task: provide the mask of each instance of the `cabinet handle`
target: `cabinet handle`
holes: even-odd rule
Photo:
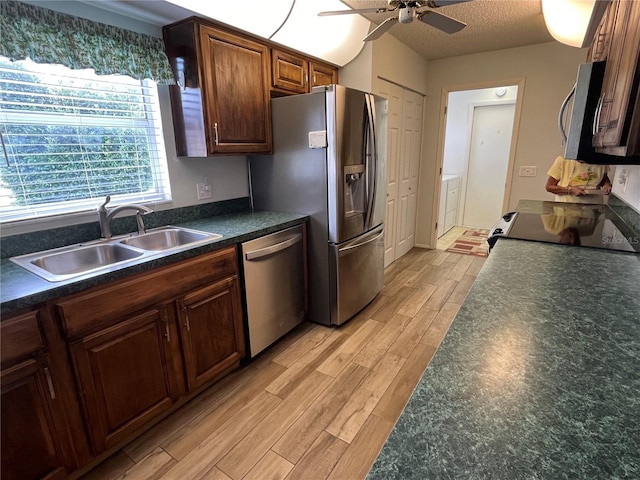
[[[45,375],[50,395],[51,399],[53,400],[56,398],[55,391],[52,380],[50,372],[48,367],[45,367],[44,370]]]
[[[189,319],[188,310],[187,306],[182,306],[182,311],[184,315],[185,320],[184,325],[186,327],[187,331],[190,331],[190,326]]]
[[[593,135],[597,135],[600,128],[600,114],[602,109],[603,101],[603,97],[600,97],[597,104],[596,110],[594,116],[594,120],[592,129],[592,133]]]
[[[309,73],[305,72],[304,77],[304,85],[307,86],[308,84],[308,74]]]
[[[165,331],[164,335],[166,339],[167,342],[170,343],[170,332],[168,315],[167,315],[166,311],[162,310],[161,313],[161,317],[165,327]]]
[[[214,141],[215,145],[218,145],[219,143],[218,127],[218,123],[216,122],[215,122],[213,127],[214,129]]]

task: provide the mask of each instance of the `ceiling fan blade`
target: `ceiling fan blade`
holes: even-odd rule
[[[466,27],[466,23],[457,20],[437,12],[431,11],[426,11],[418,15],[419,20],[446,33],[451,34],[456,33]]]
[[[340,15],[352,14],[375,13],[381,13],[389,11],[385,8],[365,8],[363,9],[342,10],[332,11],[327,11],[319,12],[317,16],[327,16]]]
[[[421,6],[425,6],[431,8],[436,8],[444,6],[452,5],[460,3],[464,3],[473,0],[423,0],[418,2]]]
[[[378,38],[398,22],[398,17],[392,17],[387,19],[379,25],[362,40],[366,42],[374,40]]]

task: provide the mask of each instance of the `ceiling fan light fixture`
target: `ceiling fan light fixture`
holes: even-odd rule
[[[560,43],[579,48],[584,48],[590,44],[597,28],[610,0],[542,0],[542,9],[545,23],[551,35]]]
[[[399,22],[403,24],[407,24],[412,22],[416,16],[415,8],[410,6],[408,6],[399,8]]]

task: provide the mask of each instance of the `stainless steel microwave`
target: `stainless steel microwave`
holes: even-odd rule
[[[562,105],[558,120],[559,127],[565,143],[564,158],[581,160],[593,164],[640,164],[640,157],[628,157],[598,153],[592,143],[596,113],[602,88],[606,62],[598,61],[579,65],[576,83]],[[570,104],[568,133],[564,125],[566,111]]]

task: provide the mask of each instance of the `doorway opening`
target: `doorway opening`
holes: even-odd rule
[[[446,250],[462,235],[469,231],[487,231],[503,214],[508,202],[509,189],[514,152],[513,144],[517,129],[516,113],[522,85],[515,83],[479,88],[449,91],[446,98],[446,120],[444,129],[441,178],[437,230],[437,249]]]

